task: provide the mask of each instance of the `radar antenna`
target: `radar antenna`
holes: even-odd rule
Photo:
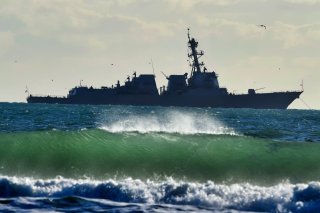
[[[205,65],[204,64],[203,62],[199,62],[199,58],[204,55],[204,53],[201,49],[201,51],[197,51],[198,43],[195,39],[190,37],[190,30],[188,27],[188,47],[190,48],[191,52],[192,53],[188,53],[188,57],[189,57],[192,63],[191,62],[192,72],[191,74],[193,74],[193,72],[201,72],[201,68]]]
[[[153,75],[155,75],[154,65],[153,62],[152,57],[149,64],[151,64],[153,72]]]
[[[165,78],[169,80],[169,78],[164,72],[160,71],[164,76]]]

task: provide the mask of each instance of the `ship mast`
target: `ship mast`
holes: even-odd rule
[[[198,43],[194,38],[190,38],[190,32],[189,34],[190,29],[188,27],[188,46],[191,50],[191,53],[188,54],[188,56],[192,61],[192,65],[191,63],[192,68],[192,72],[191,74],[192,76],[194,72],[201,72],[201,67],[205,65],[204,64],[203,62],[199,62],[199,59],[202,55],[203,57],[204,52],[201,50],[199,53],[196,48],[198,47]]]

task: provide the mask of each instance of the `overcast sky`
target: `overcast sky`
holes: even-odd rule
[[[34,94],[66,95],[68,90],[83,80],[83,84],[96,87],[113,85],[119,79],[122,84],[126,77],[135,71],[139,74],[152,72],[151,57],[154,63],[158,88],[166,83],[166,79],[162,76],[161,71],[167,74],[182,74],[190,71],[187,60],[187,27],[191,29],[191,35],[199,41],[199,48],[205,51],[203,59],[208,70],[215,70],[219,76],[220,85],[228,88],[229,92],[246,93],[248,88],[266,88],[260,92],[274,91],[299,90],[303,79],[305,92],[301,96],[304,101],[313,108],[320,110],[320,0],[0,0],[0,101],[10,102],[14,101],[25,102],[25,88],[28,84],[29,91]],[[289,108],[306,108],[302,101],[296,100]],[[267,29],[258,26],[262,24],[266,25]]]

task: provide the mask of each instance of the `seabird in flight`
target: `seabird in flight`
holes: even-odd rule
[[[264,25],[262,24],[257,26],[265,28],[265,31],[267,29],[266,25]]]

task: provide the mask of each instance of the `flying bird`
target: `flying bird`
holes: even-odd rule
[[[265,31],[267,29],[266,25],[260,24],[262,25],[257,25],[260,27],[265,28]]]

